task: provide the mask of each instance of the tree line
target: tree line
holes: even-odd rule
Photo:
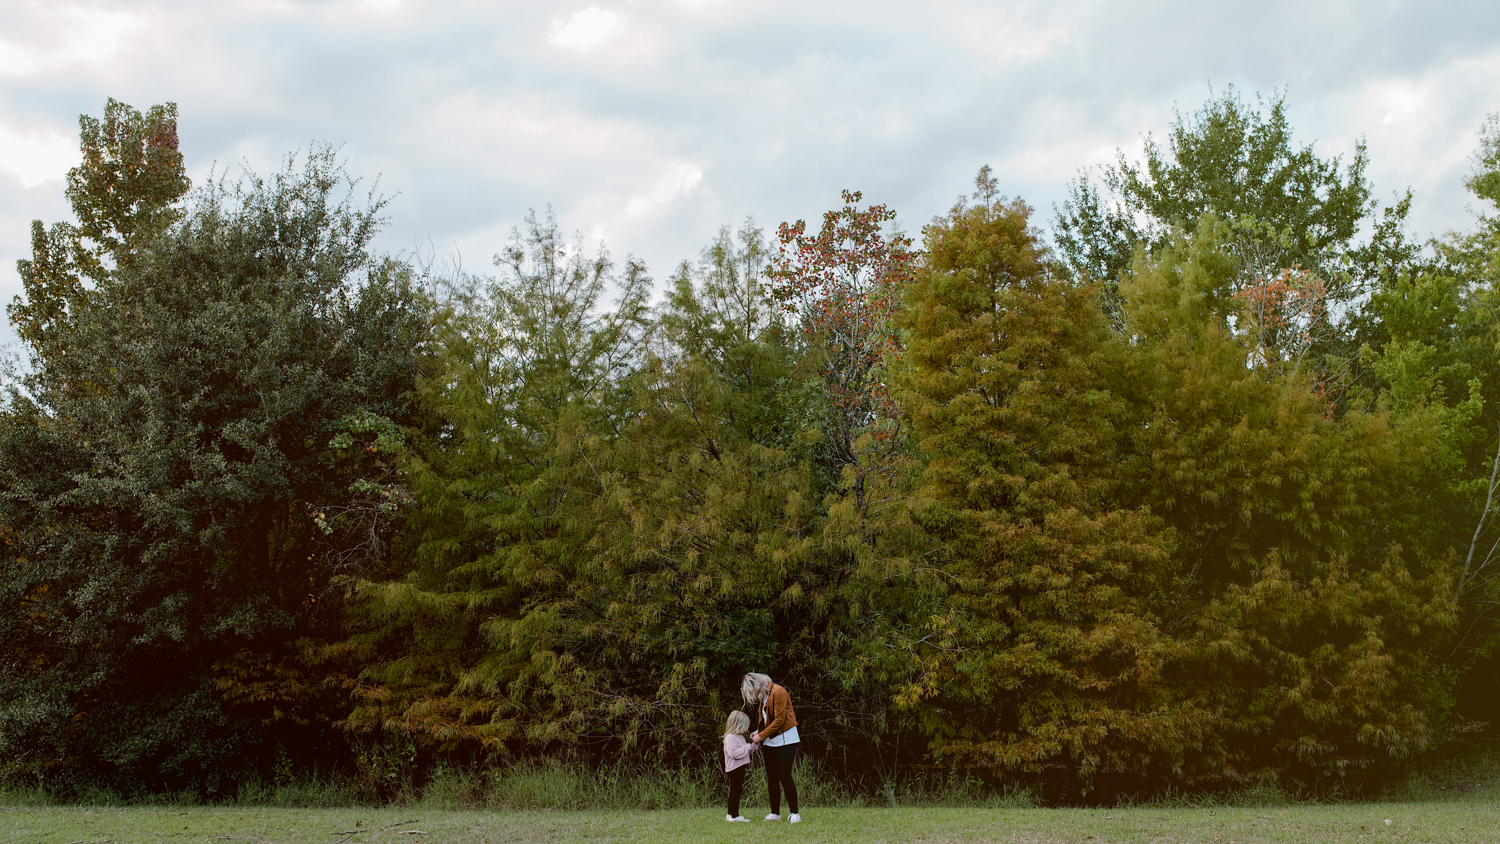
[[[1282,95],[1248,104],[1232,90],[1175,119],[1164,141],[1078,177],[1047,231],[982,168],[971,193],[910,238],[894,227],[895,211],[848,191],[819,224],[728,227],[655,290],[646,267],[564,237],[551,213],[528,216],[486,274],[450,272],[372,249],[385,199],[361,189],[329,148],[289,156],[278,172],[188,185],[171,104],[141,112],[111,99],[102,118],[81,117],[82,163],[67,175],[74,222],[36,223],[10,315],[27,360],[7,378],[0,425],[0,779],[67,795],[93,788],[221,794],[270,771],[350,770],[378,793],[396,772],[561,757],[591,764],[693,765],[710,752],[745,671],[764,671],[794,691],[809,750],[830,773],[868,784],[941,769],[991,780],[1061,782],[1070,793],[1126,788],[1227,788],[1272,779],[1311,788],[1361,788],[1444,743],[1500,724],[1500,582],[1500,217],[1482,210],[1469,230],[1418,242],[1407,231],[1411,194],[1376,203],[1362,143],[1347,161],[1294,143]],[[1500,122],[1484,124],[1468,187],[1488,207],[1500,204]]]

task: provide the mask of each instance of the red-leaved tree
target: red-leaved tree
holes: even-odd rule
[[[896,321],[903,289],[912,276],[914,258],[910,238],[900,233],[884,235],[882,229],[896,214],[882,204],[860,209],[861,192],[845,190],[842,209],[826,212],[818,234],[809,235],[804,220],[778,226],[780,250],[769,271],[771,295],[781,307],[798,317],[812,347],[830,403],[827,431],[830,461],[843,473],[845,486],[853,494],[861,519],[869,514],[870,477],[888,473],[905,444],[907,435],[887,388],[886,366],[901,349]]]

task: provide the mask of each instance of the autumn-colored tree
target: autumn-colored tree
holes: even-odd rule
[[[368,796],[386,796],[426,764],[544,757],[692,765],[711,753],[743,672],[764,671],[794,690],[806,751],[862,787],[899,788],[916,765],[1066,783],[1071,792],[1241,786],[1261,778],[1308,790],[1365,785],[1460,731],[1499,719],[1500,583],[1500,223],[1489,213],[1421,258],[1404,238],[1405,199],[1383,214],[1371,203],[1363,148],[1347,162],[1293,144],[1281,96],[1251,109],[1231,92],[1176,120],[1166,144],[1077,184],[1049,253],[1024,201],[1006,199],[986,167],[972,196],[924,229],[922,250],[893,228],[894,211],[848,191],[814,234],[803,221],[782,225],[772,243],[749,221],[677,268],[653,307],[646,268],[564,240],[553,217],[530,215],[487,277],[427,278],[370,250],[382,201],[363,202],[329,150],[271,176],[186,189],[171,105],[140,113],[111,100],[103,120],[83,119],[84,162],[68,177],[75,222],[37,228],[12,316],[32,361],[0,406],[0,785],[221,792],[279,758],[324,770],[351,762]],[[1470,189],[1500,203],[1500,123],[1486,123]]]
[[[779,251],[770,268],[770,293],[778,303],[797,318],[810,343],[809,365],[821,376],[829,405],[825,425],[827,457],[843,491],[851,496],[860,519],[867,518],[879,495],[871,487],[887,482],[904,449],[907,435],[890,394],[888,365],[901,348],[896,316],[915,261],[909,238],[899,233],[887,235],[881,229],[895,219],[895,212],[881,204],[860,209],[861,193],[844,191],[842,209],[826,212],[818,234],[808,234],[804,220],[778,226]]]
[[[16,331],[35,354],[62,353],[49,339],[62,322],[84,305],[89,295],[87,284],[108,284],[111,269],[133,256],[185,213],[179,204],[190,187],[178,147],[176,104],[169,103],[152,107],[145,114],[110,98],[102,120],[86,115],[80,116],[80,144],[83,162],[68,173],[66,193],[79,223],[32,224],[32,259],[17,262],[25,293],[10,304],[9,312]]]
[[[912,503],[915,519],[930,534],[922,559],[941,572],[942,600],[911,647],[919,670],[898,694],[897,704],[916,713],[938,756],[1010,771],[1038,771],[1061,763],[1085,778],[1180,760],[1211,726],[1210,714],[1164,693],[1159,675],[1170,654],[1147,599],[1173,548],[1149,510],[1120,503],[1111,470],[1120,442],[1124,407],[1109,385],[1119,354],[1093,289],[1057,273],[1023,202],[1003,200],[986,171],[981,171],[974,204],[961,203],[925,230],[926,263],[915,279],[904,316],[909,346],[898,395],[927,464]]]

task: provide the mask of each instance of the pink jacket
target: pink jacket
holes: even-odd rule
[[[741,735],[732,734],[724,736],[723,744],[726,773],[749,764],[751,760],[751,753],[759,748],[759,742],[749,742]]]

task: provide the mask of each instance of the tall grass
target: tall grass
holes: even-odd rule
[[[423,806],[439,809],[470,809],[507,811],[709,809],[723,807],[728,782],[716,760],[679,768],[627,766],[592,768],[582,763],[556,760],[532,760],[501,766],[466,769],[439,766],[422,781],[410,769],[378,788],[365,772],[292,774],[279,768],[272,779],[253,779],[242,784],[235,793],[214,798],[188,792],[129,797],[104,789],[90,789],[63,801],[39,787],[13,786],[0,790],[0,806],[33,807],[67,804],[94,807],[219,804],[284,808],[335,808],[357,806]],[[808,807],[885,807],[1026,808],[1044,804],[1028,786],[987,782],[958,769],[913,772],[897,780],[850,781],[825,771],[815,758],[799,762],[796,773],[801,805]],[[1483,788],[1500,779],[1500,743],[1492,742],[1457,748],[1409,768],[1404,778],[1389,785],[1379,799],[1390,801],[1420,801],[1448,797]],[[1271,776],[1234,791],[1187,791],[1171,788],[1121,795],[1112,802],[1121,807],[1258,807],[1313,802],[1338,802],[1338,794],[1290,791]],[[759,760],[753,763],[743,803],[748,811],[762,810],[767,803],[764,769]]]
[[[280,782],[269,782],[256,778],[243,783],[232,801],[236,805],[287,808],[338,808],[375,802],[362,793],[355,780],[342,776],[314,774],[305,778],[280,778]]]
[[[55,805],[59,802],[41,786],[28,787],[13,786],[6,788],[0,788],[0,805],[19,807],[38,807]]]
[[[559,810],[710,808],[722,806],[727,794],[727,779],[720,768],[708,765],[679,769],[632,769],[625,767],[597,769],[556,761],[527,762],[485,771],[440,771],[429,780],[421,795],[421,803],[444,809]],[[796,777],[801,804],[808,806],[919,806],[923,805],[1017,807],[1036,805],[1028,791],[1017,789],[994,790],[976,779],[946,774],[910,779],[899,784],[883,784],[874,790],[856,788],[825,773],[817,763],[799,764]],[[743,805],[754,810],[767,806],[767,798],[762,767],[756,763],[749,776]]]
[[[1380,796],[1384,801],[1413,802],[1453,796],[1479,790],[1500,779],[1500,741],[1480,739],[1453,743],[1426,763],[1409,768],[1403,777],[1390,784]]]

